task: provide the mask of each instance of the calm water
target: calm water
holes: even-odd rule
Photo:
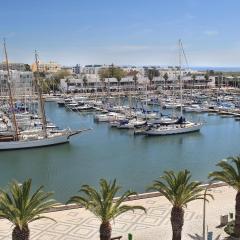
[[[55,191],[55,198],[59,201],[67,201],[68,197],[76,193],[82,184],[91,184],[96,186],[99,179],[103,177],[109,179],[117,178],[120,184],[126,188],[130,188],[140,192],[144,192],[145,188],[152,180],[161,175],[163,171],[171,169],[176,170],[187,168],[192,171],[193,177],[199,180],[206,181],[209,171],[214,169],[216,162],[225,157],[239,154],[240,130],[240,123],[233,119],[223,118],[219,116],[209,116],[206,114],[196,114],[186,116],[196,120],[200,119],[207,122],[200,133],[160,137],[155,137],[135,136],[129,131],[113,129],[109,128],[107,124],[94,124],[92,114],[80,114],[66,111],[64,108],[58,108],[56,103],[47,103],[46,110],[49,119],[53,120],[58,125],[62,127],[70,127],[74,129],[93,127],[94,130],[72,138],[71,143],[47,148],[15,151],[0,152],[0,186],[4,187],[10,180],[15,179],[22,181],[27,178],[32,177],[34,186],[44,185],[47,190]]]

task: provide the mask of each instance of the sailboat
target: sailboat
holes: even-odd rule
[[[182,53],[185,55],[182,44],[181,40],[179,40],[179,74],[180,94],[180,116],[176,122],[172,124],[166,124],[168,125],[163,124],[150,126],[144,133],[145,134],[150,136],[153,135],[153,136],[160,135],[167,135],[180,134],[193,132],[200,131],[201,128],[203,124],[202,123],[192,122],[186,120],[183,115],[183,93],[182,82],[181,61],[181,57]]]
[[[37,52],[35,50],[35,61],[37,68],[35,79],[35,85],[37,92],[38,98],[39,116],[41,120],[41,129],[30,129],[27,131],[20,131],[16,117],[14,103],[11,86],[10,72],[6,47],[6,43],[4,39],[4,51],[6,60],[7,76],[8,95],[9,101],[10,111],[12,131],[13,135],[1,138],[0,139],[0,150],[26,149],[29,148],[43,147],[55,145],[59,144],[68,143],[71,137],[89,129],[78,130],[74,131],[70,129],[59,130],[57,129],[47,129],[47,123],[45,114],[44,103],[42,96],[42,93],[40,85],[39,74],[39,64]]]

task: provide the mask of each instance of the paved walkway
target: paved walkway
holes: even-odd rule
[[[122,235],[124,240],[127,239],[127,234],[132,232],[135,240],[166,240],[171,239],[171,233],[170,214],[171,206],[164,197],[156,197],[152,198],[132,201],[128,204],[139,204],[145,206],[148,211],[147,215],[137,210],[134,214],[130,212],[119,217],[113,224],[113,236]],[[56,219],[57,223],[45,219],[30,224],[31,234],[31,240],[75,240],[84,239],[95,240],[99,239],[99,235],[98,231],[99,225],[99,221],[90,213],[83,209],[74,209],[46,214],[46,215]],[[220,222],[220,215],[224,215],[233,212],[235,201],[235,191],[228,187],[221,187],[210,190],[216,199],[207,204],[207,222],[209,231],[214,231],[214,240],[220,233],[221,237],[218,239],[224,239],[223,228],[216,228]],[[185,211],[185,220],[182,240],[196,240],[201,239],[202,227],[202,217],[203,201],[196,201],[191,203]],[[0,220],[0,240],[10,240],[12,226],[5,220]]]

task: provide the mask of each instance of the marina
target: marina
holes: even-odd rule
[[[0,178],[2,187],[6,185],[11,179],[17,179],[21,181],[27,176],[33,178],[33,182],[37,185],[42,184],[49,190],[54,189],[56,199],[61,202],[67,201],[68,196],[79,190],[80,185],[86,183],[91,184],[96,186],[99,178],[106,175],[108,179],[117,178],[121,185],[127,188],[131,188],[139,192],[145,192],[146,187],[152,179],[161,175],[165,169],[169,169],[178,170],[188,168],[196,179],[206,182],[207,178],[208,172],[212,170],[217,162],[221,159],[231,155],[239,155],[239,149],[238,144],[240,133],[240,128],[239,121],[235,121],[234,117],[230,118],[223,118],[218,114],[210,115],[207,113],[185,113],[184,115],[189,119],[196,122],[200,121],[204,123],[200,132],[168,136],[150,137],[143,135],[134,135],[133,130],[112,128],[108,123],[99,123],[94,121],[94,112],[74,112],[58,106],[57,102],[47,102],[45,105],[47,118],[63,129],[69,127],[72,129],[87,128],[94,129],[72,139],[71,144],[67,144],[45,148],[9,151],[2,151],[0,155],[0,161],[2,172]],[[166,113],[170,113],[168,109],[165,109]]]
[[[195,0],[169,1],[44,1],[14,1],[4,1],[1,5],[0,96],[0,240],[181,240],[215,240],[240,239],[240,69],[239,58],[240,54],[239,35],[236,25],[239,21],[240,2]]]

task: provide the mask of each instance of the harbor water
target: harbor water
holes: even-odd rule
[[[186,114],[187,119],[200,120],[206,122],[200,132],[179,135],[169,136],[148,137],[144,136],[134,136],[132,131],[115,129],[111,128],[105,123],[94,123],[92,113],[76,113],[68,111],[64,108],[59,108],[55,102],[48,102],[46,106],[47,117],[61,127],[69,127],[73,129],[86,128],[92,127],[94,129],[72,138],[70,144],[66,144],[45,148],[11,151],[4,151],[0,152],[0,166],[1,170],[0,179],[0,187],[5,187],[11,180],[15,179],[21,182],[28,178],[32,178],[34,187],[44,185],[46,190],[54,191],[56,199],[61,202],[65,202],[71,195],[76,194],[82,184],[88,184],[96,186],[100,178],[117,179],[119,184],[123,186],[123,190],[130,188],[139,192],[144,192],[147,186],[156,178],[162,174],[164,170],[175,170],[188,169],[192,172],[193,178],[205,182],[209,172],[215,169],[215,164],[221,159],[239,154],[240,128],[240,122],[233,119],[235,118],[223,118],[218,115],[198,114]]]

